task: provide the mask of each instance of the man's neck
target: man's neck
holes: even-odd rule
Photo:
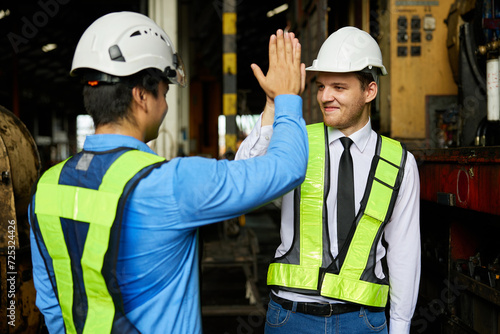
[[[132,126],[129,122],[125,122],[121,124],[114,123],[110,123],[98,126],[95,131],[95,134],[118,134],[133,137],[143,142],[144,142],[145,138],[145,134],[140,131],[137,126]]]

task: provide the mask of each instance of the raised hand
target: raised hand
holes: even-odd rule
[[[269,69],[265,76],[259,66],[255,64],[251,65],[253,72],[259,83],[269,99],[273,100],[277,95],[286,94],[293,94],[298,95],[303,91],[305,83],[305,65],[300,62],[301,54],[301,45],[295,37],[293,33],[285,33],[279,29],[276,34],[270,37],[269,46]]]

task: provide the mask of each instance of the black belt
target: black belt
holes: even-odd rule
[[[313,315],[324,316],[330,316],[332,315],[360,311],[361,307],[363,307],[373,312],[379,312],[384,311],[384,308],[361,306],[363,305],[337,303],[333,304],[323,303],[297,302],[296,308],[296,312]],[[271,293],[271,299],[275,302],[282,306],[285,310],[293,310],[293,304],[294,302],[277,296],[273,293]]]

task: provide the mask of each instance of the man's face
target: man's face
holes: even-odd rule
[[[372,100],[369,96],[368,92],[369,88],[362,90],[360,82],[354,73],[342,73],[318,72],[316,83],[318,91],[317,94],[317,100],[324,117],[324,123],[328,126],[334,127],[340,130],[347,136],[362,128],[368,121],[369,117],[367,108],[364,105]]]
[[[156,98],[150,93],[148,101],[148,110],[151,112],[149,126],[146,133],[146,142],[157,138],[158,134],[159,128],[168,111],[168,106],[166,100],[166,96],[169,89],[169,85],[163,81],[158,84],[158,93]]]

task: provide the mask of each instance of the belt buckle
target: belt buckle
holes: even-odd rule
[[[333,304],[331,303],[329,303],[329,307],[330,311],[327,317],[331,317],[333,313]]]

